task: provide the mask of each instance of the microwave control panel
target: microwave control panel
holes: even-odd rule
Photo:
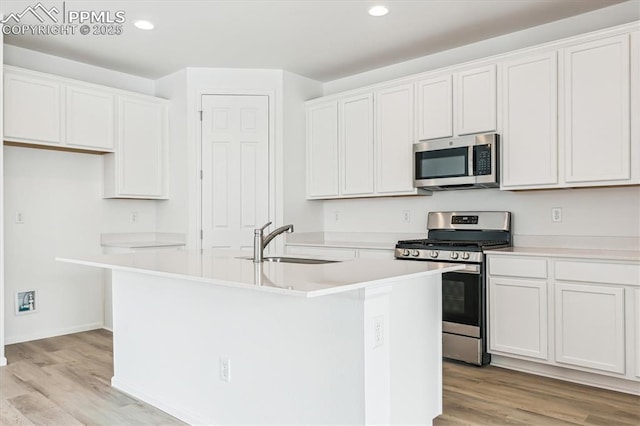
[[[474,155],[474,175],[490,175],[492,172],[492,166],[491,162],[492,160],[491,145],[479,145],[473,147]]]

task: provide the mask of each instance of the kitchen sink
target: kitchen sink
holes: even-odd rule
[[[284,263],[307,264],[323,264],[341,262],[337,260],[332,260],[312,258],[283,257],[279,256],[273,257],[264,257],[263,260],[265,262]],[[241,259],[253,260],[253,257],[241,257]]]

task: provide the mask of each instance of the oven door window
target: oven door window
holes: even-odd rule
[[[461,147],[459,148],[452,148],[430,151],[421,151],[415,153],[415,180],[421,180],[439,178],[469,176],[468,163],[468,159],[469,151],[467,147]]]
[[[443,274],[442,281],[443,317],[443,321],[476,326],[480,326],[481,282],[481,275],[477,274],[451,272]]]

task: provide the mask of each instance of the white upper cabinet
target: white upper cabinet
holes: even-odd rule
[[[4,99],[5,141],[45,146],[54,146],[71,149],[104,152],[113,152],[115,141],[114,133],[115,129],[115,89],[79,82],[73,80],[5,65],[4,80]]]
[[[62,124],[63,115],[62,94],[62,85],[55,79],[42,76],[37,73],[26,72],[10,67],[5,67],[4,74],[3,100],[4,122],[4,140],[15,142],[57,145],[61,144],[63,139]]]
[[[65,141],[67,145],[80,148],[113,151],[115,142],[114,134],[115,124],[115,102],[113,93],[105,90],[97,90],[93,88],[79,85],[66,85],[66,122],[66,136]]]
[[[342,195],[361,195],[374,193],[374,163],[373,156],[374,152],[373,139],[373,97],[371,93],[367,93],[346,98],[339,101],[340,109],[339,143],[340,149],[341,191]]]
[[[413,185],[413,154],[412,150],[414,138],[414,84],[402,84],[378,90],[374,93],[375,113],[376,192],[380,194],[388,193],[392,194],[409,193],[414,193],[415,189]]]
[[[306,108],[307,154],[307,199],[320,199],[393,196],[400,195],[428,195],[428,192],[413,187],[413,156],[412,152],[415,125],[414,118],[415,108],[414,101],[415,85],[410,82],[396,85],[380,86],[377,90],[353,93],[347,96],[333,96],[329,99],[309,101]]]
[[[452,75],[448,74],[419,81],[417,85],[418,109],[418,140],[425,140],[449,137],[453,136],[453,94]]]
[[[497,109],[496,94],[496,65],[490,65],[482,67],[464,71],[457,73],[456,77],[457,107],[457,134],[461,135],[477,133],[492,132],[496,130],[496,113]]]
[[[640,98],[638,60],[640,49],[637,32],[601,38],[589,37],[587,41],[547,52],[521,56],[501,63],[502,113],[502,176],[501,189],[560,188],[636,184],[640,183],[640,120],[636,116]]]
[[[556,185],[558,181],[557,153],[558,147],[557,52],[552,52],[526,56],[503,63],[501,68],[503,121],[501,146],[502,156],[502,188]]]
[[[307,165],[307,198],[315,198],[336,197],[339,193],[338,131],[338,103],[334,100],[307,107],[306,115]]]
[[[565,179],[567,183],[582,182],[600,183],[605,181],[630,180],[630,91],[629,34],[607,38],[570,47],[564,49],[565,143]]]
[[[417,117],[418,140],[428,140],[477,133],[491,132],[496,130],[496,114],[497,110],[496,89],[496,69],[495,64],[476,68],[463,70],[456,73],[436,76],[420,80],[417,84],[418,110]]]
[[[166,198],[166,163],[168,128],[168,106],[166,101],[145,96],[125,95],[120,95],[117,102],[118,118],[118,125],[117,148],[114,154],[106,154],[104,158],[105,183],[104,198]]]

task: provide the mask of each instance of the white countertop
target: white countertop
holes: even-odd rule
[[[640,261],[640,251],[626,250],[581,249],[564,248],[550,247],[525,247],[515,246],[507,248],[491,250],[485,251],[489,255],[504,255],[554,257],[562,257],[566,258],[611,260],[618,261]]]
[[[460,269],[460,265],[431,262],[416,262],[401,260],[356,259],[324,264],[301,264],[265,262],[261,264],[255,264],[250,260],[237,258],[241,256],[250,256],[250,253],[230,250],[179,250],[175,251],[158,251],[123,254],[65,257],[59,257],[55,260],[82,265],[106,268],[116,270],[138,272],[165,277],[190,280],[246,289],[307,297],[314,297],[391,284],[402,277],[437,274]]]
[[[104,247],[129,248],[173,247],[180,247],[186,245],[184,234],[173,233],[141,232],[137,233],[115,233],[101,234],[101,245]]]

